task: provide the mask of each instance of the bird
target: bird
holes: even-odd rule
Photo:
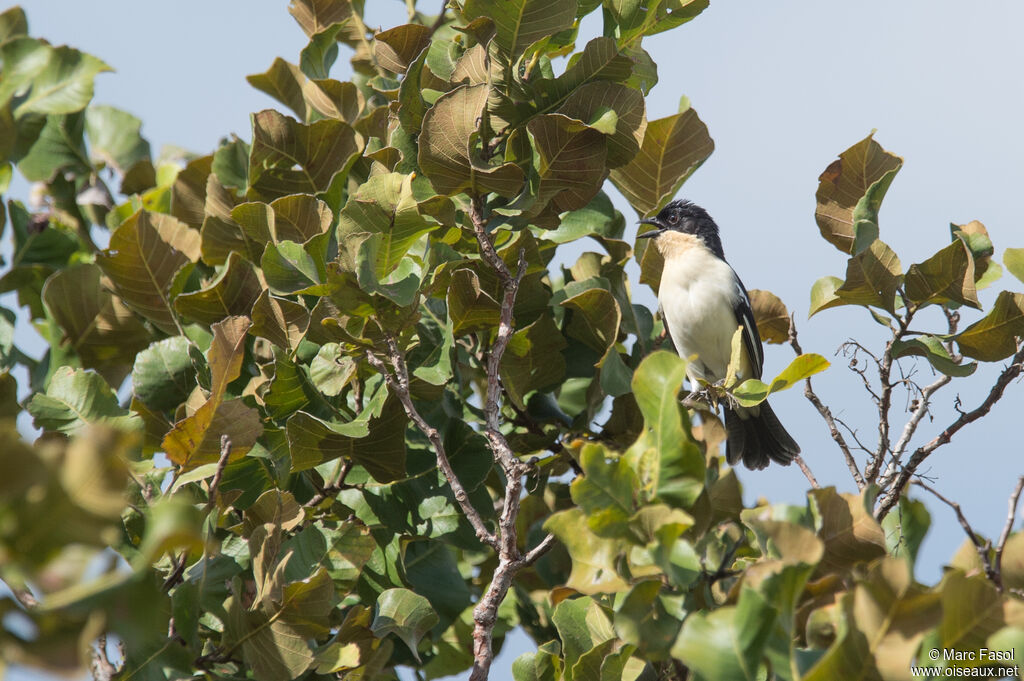
[[[700,379],[712,384],[726,379],[731,356],[732,340],[738,328],[742,328],[740,366],[736,376],[738,382],[751,378],[761,379],[763,366],[763,348],[747,290],[734,270],[726,261],[718,226],[705,209],[687,200],[679,199],[669,203],[655,216],[640,220],[640,224],[652,226],[652,230],[638,234],[637,238],[650,238],[665,260],[657,295],[663,319],[678,353],[684,357],[695,357],[688,363],[687,374],[694,392],[699,391]],[[801,449],[783,426],[768,403],[764,402],[752,407],[744,407],[734,403],[723,403],[725,428],[727,432],[726,459],[732,466],[740,461],[751,470],[765,469],[771,461],[788,466]]]

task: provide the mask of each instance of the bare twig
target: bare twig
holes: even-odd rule
[[[867,486],[862,476],[850,449],[838,427],[830,409],[824,405],[813,389],[811,378],[806,378],[804,395],[817,410],[829,428],[830,434],[839,447],[856,484],[859,490],[863,490]],[[798,341],[794,314],[790,313],[790,321],[789,342],[794,351],[798,356],[802,354],[802,349]]]
[[[933,383],[922,389],[917,404],[908,420],[900,437],[894,446],[891,460],[884,473],[878,481],[880,486],[885,489],[890,481],[898,466],[899,462],[922,419],[929,411],[932,396],[940,389],[951,381],[951,377],[944,374]],[[874,478],[869,482],[876,482]]]
[[[345,459],[334,481],[323,487],[308,501],[303,506],[307,508],[312,508],[317,506],[327,499],[332,497],[345,487],[345,480],[354,465],[350,459]]]
[[[1008,511],[1006,521],[995,548],[994,561],[994,568],[997,579],[997,586],[1002,588],[1002,557],[1016,517],[1017,508],[1021,495],[1024,490],[1024,474],[1018,478],[1015,489],[1011,494],[1008,501]]]
[[[820,485],[806,463],[800,455],[796,454],[793,458],[814,489],[820,488]]]
[[[107,635],[105,632],[98,635],[95,645],[91,650],[91,670],[94,681],[110,681],[118,672],[117,666],[110,660],[107,650]]]
[[[974,546],[982,562],[987,577],[999,586],[999,579],[989,555],[991,544],[988,540],[982,541],[973,529],[963,513],[959,504],[947,498],[936,490],[920,480],[914,480],[913,484],[917,485],[929,492],[941,501],[953,509],[961,526]]]
[[[1008,385],[1024,371],[1024,347],[1019,347],[1010,364],[1004,368],[984,400],[975,409],[966,412],[960,411],[959,417],[932,440],[916,449],[903,469],[899,472],[876,512],[876,516],[880,521],[897,502],[904,489],[918,468],[935,450],[949,442],[962,428],[987,414],[1003,395]]]
[[[479,513],[472,505],[468,495],[451,466],[441,437],[438,431],[426,422],[413,404],[410,393],[408,373],[404,356],[391,336],[386,336],[387,356],[393,368],[393,374],[383,362],[370,351],[366,353],[367,361],[383,375],[389,387],[399,398],[407,415],[432,444],[439,467],[452,488],[453,494],[481,542],[497,549],[497,538],[487,530]]]
[[[875,480],[887,455],[891,451],[889,411],[891,407],[892,391],[896,384],[890,382],[891,372],[894,361],[892,350],[895,344],[900,341],[907,332],[908,327],[916,311],[916,306],[907,302],[906,315],[902,317],[897,316],[898,328],[892,331],[893,336],[886,344],[884,352],[878,362],[880,393],[878,404],[879,427],[879,439],[877,449],[865,468],[864,477],[870,482]]]
[[[210,485],[209,491],[208,500],[203,510],[204,515],[210,511],[215,505],[217,493],[222,477],[230,456],[232,445],[230,437],[226,434],[222,434],[220,441],[220,456],[217,464],[216,471]]]
[[[437,31],[440,27],[444,25],[446,19],[448,0],[442,0],[440,13],[430,28],[431,35]]]

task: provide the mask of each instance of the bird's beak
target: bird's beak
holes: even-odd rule
[[[654,218],[645,218],[639,221],[639,224],[644,224],[656,226],[656,229],[637,234],[637,239],[644,238],[652,238],[657,236],[664,230]]]

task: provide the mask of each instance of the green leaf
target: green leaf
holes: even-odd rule
[[[894,341],[891,349],[893,358],[909,356],[920,356],[926,358],[935,369],[949,376],[965,377],[973,374],[977,367],[977,362],[958,364],[954,362],[940,339],[930,335],[923,335],[916,338]]]
[[[378,398],[370,403],[356,420],[346,423],[327,422],[301,411],[290,416],[287,423],[287,435],[291,453],[293,472],[306,470],[327,461],[342,457],[361,465],[377,480],[385,483],[400,479],[405,473],[405,413],[397,398],[385,399]]]
[[[845,282],[834,293],[846,304],[880,307],[894,315],[895,311],[895,295],[903,279],[901,266],[898,257],[887,244],[877,239],[848,260]]]
[[[266,110],[253,115],[253,139],[249,163],[249,198],[265,200],[292,194],[313,194],[326,191],[337,173],[344,172],[357,157],[363,145],[362,139],[348,124],[338,120],[322,120],[306,125],[272,110]]]
[[[684,99],[679,113],[649,122],[638,154],[628,163],[611,171],[610,179],[640,216],[644,217],[655,213],[671,200],[685,181],[712,153],[714,145],[706,126]]]
[[[1003,264],[1018,280],[1024,282],[1024,248],[1009,248],[1004,251]]]
[[[100,268],[93,264],[82,264],[59,270],[47,279],[41,294],[51,314],[64,333],[65,341],[81,361],[83,367],[95,369],[113,385],[119,385],[135,360],[135,355],[149,344],[150,334],[135,315],[121,301],[101,286]]]
[[[313,79],[324,79],[328,78],[330,71],[338,56],[338,49],[337,38],[339,33],[344,27],[342,23],[337,23],[311,36],[310,41],[300,53],[300,68],[305,75]],[[353,122],[349,118],[343,118],[348,122]]]
[[[27,179],[32,181],[51,182],[58,173],[88,174],[92,170],[89,158],[86,152],[84,137],[85,116],[81,112],[67,115],[56,115],[47,117],[45,123],[34,141],[18,162],[18,168]]]
[[[233,134],[229,140],[223,140],[220,146],[214,154],[211,169],[223,187],[232,187],[237,189],[244,195],[248,188],[248,169],[250,150],[250,145]],[[210,191],[208,186],[207,195],[207,202],[210,202]],[[235,204],[232,200],[231,207]]]
[[[584,474],[572,482],[571,489],[573,501],[585,511],[589,528],[598,536],[607,537],[624,536],[626,524],[635,511],[634,500],[638,484],[636,475],[627,462],[609,452],[602,446],[588,443],[580,451],[579,462]]]
[[[954,337],[963,355],[983,361],[999,361],[1016,353],[1016,338],[1024,336],[1024,294],[1003,291],[999,294],[989,314],[962,331]]]
[[[683,425],[678,397],[686,371],[686,360],[666,351],[657,351],[645,357],[634,374],[632,384],[634,396],[643,415],[647,429],[625,455],[639,476],[648,498],[657,497],[675,506],[687,507],[695,501],[703,488],[705,466],[704,458]]]
[[[759,671],[764,662],[764,650],[777,616],[777,609],[767,602],[761,594],[749,587],[742,587],[737,605],[722,607],[713,611],[697,611],[688,616],[672,649],[672,656],[677,658],[705,679],[742,679],[753,681],[759,678]]]
[[[0,45],[0,56],[3,62],[3,70],[0,74],[0,102],[7,102],[15,94],[21,96],[13,110],[16,119],[31,113],[50,114],[67,114],[82,110],[92,98],[94,77],[100,72],[113,70],[97,58],[66,46],[53,47],[33,38],[21,37],[12,39]]]
[[[173,410],[187,399],[196,384],[196,375],[195,362],[190,352],[191,343],[183,336],[175,336],[154,343],[137,355],[132,372],[132,385],[135,396],[149,407],[159,411]]]
[[[26,14],[22,8],[18,6],[14,6],[0,13],[0,43],[4,43],[13,38],[21,36],[26,36],[28,33],[28,26]]]
[[[500,371],[501,380],[511,399],[522,407],[527,394],[535,390],[542,390],[560,385],[565,375],[566,363],[561,351],[568,345],[549,314],[545,314],[534,322],[513,333],[501,362]]]
[[[262,290],[252,307],[252,317],[253,325],[250,330],[252,334],[266,339],[281,348],[295,351],[304,336],[310,324],[310,314],[303,305],[287,299],[271,295],[268,290]]]
[[[285,240],[277,243],[269,243],[262,256],[261,265],[268,285],[274,293],[287,295],[298,293],[321,294],[327,291],[321,286],[327,280],[326,263],[321,261],[312,253],[313,249],[294,242]]]
[[[812,287],[811,292],[811,299],[809,311],[809,317],[822,310],[846,304],[836,293],[844,284],[843,280],[837,277],[831,276],[825,276],[815,282]]]
[[[924,503],[906,496],[901,496],[899,500],[899,507],[885,516],[881,522],[886,535],[887,549],[890,555],[900,558],[906,559],[913,568],[923,541],[931,523],[931,516]]]
[[[421,132],[418,139],[418,164],[438,193],[445,195],[453,195],[465,190],[476,192],[495,192],[503,196],[515,196],[520,192],[524,179],[521,169],[510,163],[491,168],[481,160],[475,148],[481,118],[490,90],[487,84],[460,86],[440,97],[424,115]]]
[[[374,54],[379,64],[386,69],[397,74],[405,74],[409,66],[430,42],[432,32],[430,27],[420,24],[404,24],[375,34]]]
[[[171,303],[173,285],[180,272],[199,259],[199,233],[169,216],[140,211],[124,222],[111,236],[109,247],[96,255],[96,262],[113,283],[118,294],[127,305],[154,323],[160,330],[173,335],[178,332],[177,318]]]
[[[980,309],[975,286],[975,272],[974,259],[965,243],[957,240],[922,263],[910,265],[905,277],[905,290],[907,300],[920,304],[940,304],[951,302],[960,305],[967,305]]]
[[[587,236],[604,237],[617,240],[622,237],[625,225],[625,220],[620,212],[615,209],[609,197],[601,190],[586,206],[563,215],[556,229],[543,231],[538,234],[539,238],[558,244],[568,243]]]
[[[585,594],[614,593],[629,590],[629,584],[617,573],[616,564],[627,549],[628,543],[624,540],[599,537],[590,531],[586,512],[578,507],[555,513],[544,522],[544,529],[556,536],[567,549],[572,560],[570,575],[565,585]]]
[[[38,428],[72,434],[90,425],[106,425],[121,429],[133,428],[139,424],[137,417],[119,406],[116,396],[101,376],[93,372],[80,370],[65,366],[57,369],[53,374],[45,392],[33,395],[25,407],[33,417],[33,423]]]
[[[493,43],[508,63],[513,63],[533,42],[557,33],[572,26],[576,12],[576,1],[570,0],[467,0],[463,10],[464,17],[471,21],[480,17],[488,17],[494,21],[496,32]]]
[[[69,233],[49,221],[40,222],[33,218],[19,201],[8,201],[8,209],[13,233],[14,247],[10,262],[11,272],[20,265],[39,264],[51,265],[55,267],[61,267],[67,264],[69,257],[78,250],[77,240]]]
[[[530,214],[537,215],[544,206],[557,213],[583,208],[595,197],[605,177],[607,148],[603,134],[592,128],[581,126],[571,118],[562,114],[550,114],[533,118],[527,126],[539,158],[537,169],[539,178]]]
[[[831,364],[820,355],[809,353],[796,358],[768,385],[757,379],[748,379],[733,390],[732,394],[742,406],[751,407],[761,403],[771,394],[791,388],[797,383],[828,368]]]
[[[638,40],[644,36],[648,36],[672,29],[691,20],[709,6],[709,0],[667,0],[659,2],[637,2],[630,0],[608,0],[605,5],[618,26],[619,42],[624,45]]]
[[[868,508],[866,498],[851,494],[838,494],[833,486],[809,491],[810,507],[818,534],[825,546],[825,554],[821,562],[822,570],[842,570],[860,562],[866,562],[885,554],[886,546],[884,532]]]
[[[141,135],[141,120],[128,113],[109,106],[90,106],[85,113],[85,131],[90,143],[90,154],[93,159],[100,161],[113,168],[123,175],[137,164],[150,159],[150,145]]]
[[[179,295],[174,302],[175,309],[185,318],[209,325],[233,315],[249,315],[255,302],[263,290],[260,280],[251,264],[235,252],[232,252],[219,276],[199,291]]]
[[[637,583],[616,608],[614,619],[616,633],[624,641],[637,647],[644,658],[652,660],[662,660],[667,658],[680,630],[681,622],[668,612],[661,600],[661,580],[649,579]]]
[[[377,608],[371,627],[374,635],[380,638],[392,633],[399,637],[408,647],[417,661],[420,661],[418,646],[421,639],[438,621],[438,616],[427,599],[407,589],[397,588],[385,590],[377,597]]]
[[[478,276],[473,270],[466,268],[456,270],[452,275],[447,294],[448,313],[454,336],[461,336],[468,333],[497,327],[500,315],[500,306],[487,292],[481,290]]]
[[[840,154],[839,159],[830,164],[819,178],[819,186],[816,193],[817,204],[815,217],[823,238],[844,253],[858,254],[879,238],[878,211],[889,186],[902,165],[903,159],[886,151],[874,140],[872,134]]]

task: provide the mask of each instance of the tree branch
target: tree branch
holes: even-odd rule
[[[820,485],[806,463],[800,455],[796,454],[793,458],[814,489],[819,489]]]
[[[893,331],[893,336],[886,344],[884,352],[878,362],[878,366],[880,386],[880,398],[878,404],[879,426],[879,436],[878,447],[866,466],[864,476],[868,482],[873,482],[876,478],[887,455],[890,451],[890,432],[889,413],[891,406],[892,390],[895,384],[890,381],[891,372],[894,361],[892,354],[892,349],[895,343],[901,340],[906,333],[909,325],[916,311],[916,307],[908,303],[904,317],[897,316],[899,327]]]
[[[920,480],[914,480],[913,483],[928,491],[941,501],[953,509],[961,526],[974,546],[983,564],[986,575],[992,581],[1001,589],[998,575],[989,557],[990,542],[981,540],[970,525],[957,502],[951,501],[936,490]]]
[[[1002,578],[1002,561],[1003,553],[1011,532],[1016,515],[1017,508],[1021,495],[1024,490],[1024,474],[1018,478],[1015,489],[1011,494],[1008,501],[1008,511],[1006,521],[995,548],[994,561],[994,570],[998,581],[996,583],[999,588],[1003,589]]]
[[[897,502],[904,489],[918,468],[935,450],[949,442],[962,428],[987,414],[1003,395],[1008,385],[1024,371],[1024,347],[1019,347],[1010,364],[1002,371],[986,397],[976,408],[968,412],[961,412],[958,418],[937,436],[924,445],[916,449],[905,466],[895,478],[894,482],[879,507],[876,516],[880,521]]]
[[[824,405],[813,389],[811,378],[806,378],[804,395],[811,402],[823,419],[828,427],[832,438],[840,448],[848,467],[859,490],[863,490],[867,486],[848,445],[838,428],[830,409]],[[794,314],[790,312],[790,321],[789,342],[794,351],[798,356],[802,354],[802,349],[798,341]]]
[[[351,460],[345,459],[334,481],[323,487],[308,501],[303,506],[307,508],[312,508],[317,506],[327,499],[332,497],[345,487],[345,481],[350,471],[352,470],[353,464]]]
[[[232,445],[230,437],[226,433],[221,435],[220,444],[220,456],[217,464],[216,471],[210,485],[208,499],[203,511],[204,515],[210,511],[216,504],[216,497],[222,477],[230,456]]]
[[[426,436],[433,446],[438,466],[447,480],[460,507],[472,526],[480,541],[496,549],[498,548],[497,538],[487,530],[479,513],[471,504],[468,494],[452,468],[439,432],[425,421],[413,404],[410,393],[408,374],[404,356],[399,349],[394,339],[386,335],[387,356],[394,370],[394,375],[381,360],[368,350],[366,354],[367,361],[383,375],[389,387],[399,398],[407,415],[421,432]]]

